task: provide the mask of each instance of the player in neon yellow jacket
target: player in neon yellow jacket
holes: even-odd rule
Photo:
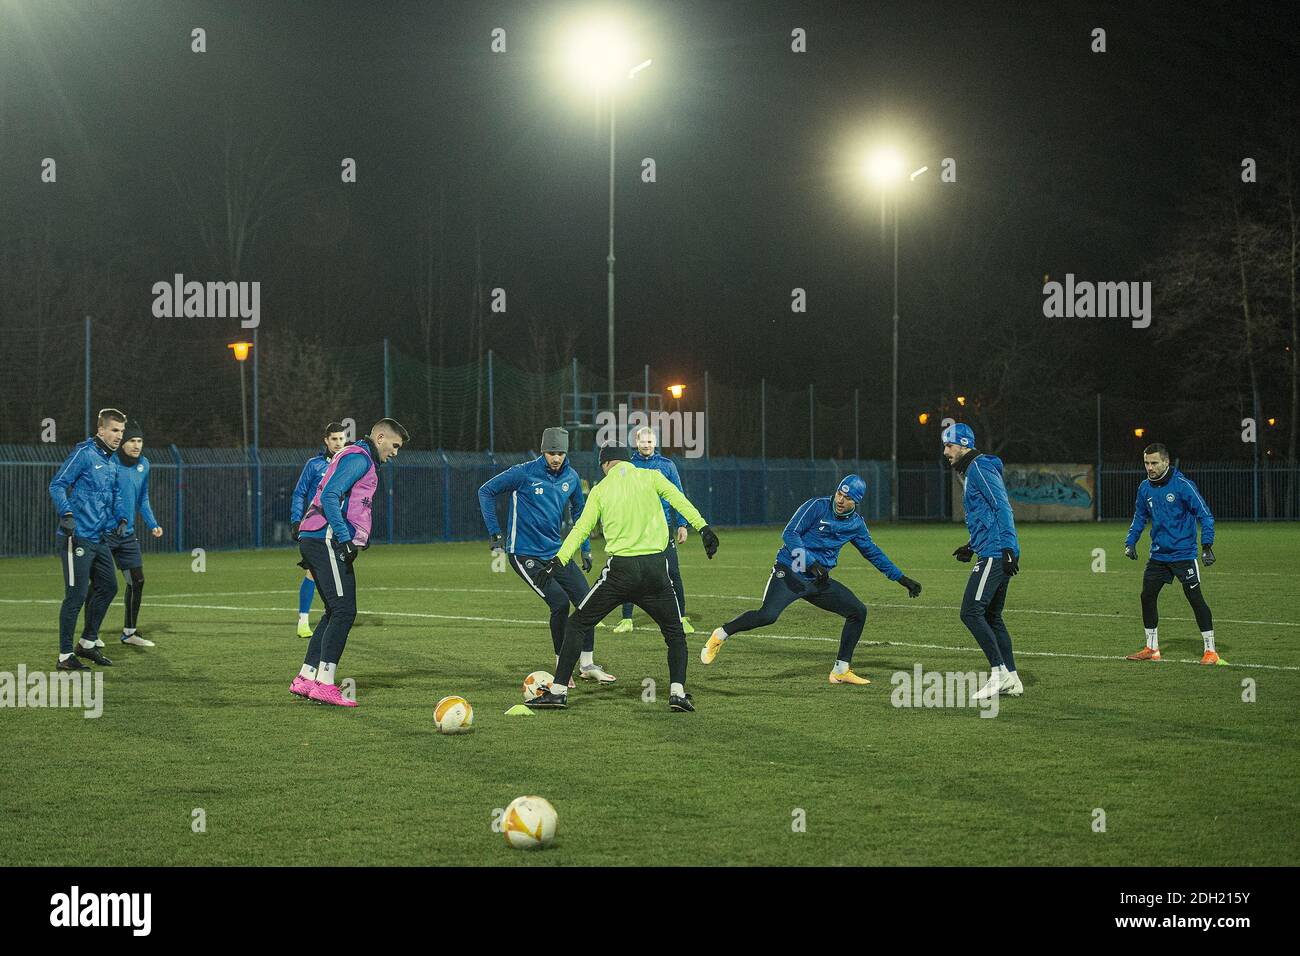
[[[559,661],[552,688],[527,704],[535,708],[562,708],[568,705],[566,686],[580,651],[582,628],[594,626],[611,611],[628,600],[645,610],[660,628],[667,645],[670,680],[670,709],[679,713],[695,710],[684,687],[688,654],[678,606],[669,575],[667,556],[668,528],[661,500],[668,501],[700,535],[710,560],[718,548],[718,538],[694,505],[660,471],[634,468],[627,447],[609,446],[601,449],[600,458],[605,477],[592,490],[581,515],[553,560],[540,568],[539,579],[543,584],[555,570],[564,566],[590,534],[598,520],[602,523],[608,559],[593,587],[568,620]]]

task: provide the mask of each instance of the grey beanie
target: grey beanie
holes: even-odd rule
[[[540,449],[541,453],[568,453],[569,447],[569,434],[563,427],[548,427],[543,432]]]

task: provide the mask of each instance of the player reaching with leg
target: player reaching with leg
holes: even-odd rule
[[[865,495],[865,481],[855,474],[841,480],[833,496],[809,499],[794,514],[782,534],[783,544],[776,556],[759,609],[748,611],[713,631],[701,653],[702,664],[713,664],[725,641],[737,634],[773,624],[789,605],[799,599],[844,618],[840,646],[829,677],[830,684],[870,684],[870,680],[855,674],[851,668],[852,656],[865,624],[868,608],[845,584],[830,578],[830,571],[837,565],[839,552],[845,544],[852,543],[862,556],[890,580],[904,586],[913,599],[921,593],[922,585],[906,576],[872,540],[857,507]]]
[[[1215,534],[1213,516],[1196,486],[1176,468],[1171,467],[1167,448],[1162,444],[1154,443],[1144,448],[1143,463],[1148,477],[1139,485],[1134,518],[1125,542],[1125,556],[1137,560],[1136,545],[1147,522],[1151,524],[1150,556],[1144,572],[1141,605],[1147,645],[1127,659],[1138,661],[1160,661],[1157,602],[1160,592],[1166,584],[1178,579],[1191,607],[1203,640],[1202,665],[1226,664],[1217,653],[1211,613],[1203,593],[1197,555],[1197,522],[1200,524],[1201,556],[1207,568],[1216,561],[1212,547]]]
[[[353,708],[357,702],[343,697],[336,684],[336,670],[357,612],[354,563],[361,550],[368,546],[372,521],[372,502],[378,487],[377,467],[394,458],[409,436],[404,427],[389,417],[376,422],[368,436],[340,450],[332,459],[299,528],[300,553],[309,566],[326,608],[311,638],[302,667],[290,686],[290,693],[322,703]]]
[[[633,468],[627,447],[607,446],[601,449],[600,460],[605,477],[592,489],[582,514],[566,537],[555,558],[542,567],[534,582],[544,588],[549,576],[561,570],[600,520],[605,534],[607,561],[598,579],[566,623],[565,634],[553,682],[548,690],[525,704],[531,708],[563,708],[567,706],[567,682],[578,660],[583,630],[593,626],[628,599],[648,613],[659,627],[666,643],[670,681],[669,708],[675,712],[692,712],[695,708],[685,689],[688,653],[678,605],[668,572],[668,527],[660,501],[667,500],[699,532],[708,557],[712,558],[720,541],[691,502],[658,470]]]
[[[326,427],[320,451],[306,462],[293,492],[290,517],[293,541],[298,541],[300,522],[308,506],[313,500],[330,461],[346,444],[346,431],[341,423],[331,422]],[[300,564],[304,569],[304,578],[300,585],[298,626],[297,633],[300,638],[311,638],[313,631],[309,623],[309,613],[315,592],[315,584],[305,561]]]
[[[669,544],[668,548],[669,574],[678,603],[684,632],[691,635],[695,630],[685,612],[685,593],[680,572],[680,565],[677,546],[685,542],[690,530],[684,520],[667,501],[662,501],[669,530]],[[653,429],[643,425],[633,434],[637,449],[631,458],[632,464],[639,468],[650,468],[661,471],[678,489],[684,491],[677,467],[672,460],[656,451],[657,437]],[[622,620],[613,629],[615,633],[626,633],[632,630],[633,605],[627,602],[622,609]]]
[[[1002,618],[1010,578],[1019,572],[1019,549],[1013,514],[1002,477],[1003,465],[1001,459],[976,451],[974,431],[965,423],[956,423],[943,432],[943,455],[963,482],[963,507],[970,540],[952,553],[961,563],[977,558],[968,581],[960,612],[961,619],[986,655],[991,669],[989,680],[971,699],[986,699],[996,695],[1021,696],[1025,690],[1016,670],[1011,637]]]
[[[534,579],[541,568],[555,557],[562,543],[561,525],[567,505],[576,524],[586,504],[579,474],[567,461],[569,432],[559,427],[549,427],[543,432],[540,458],[509,468],[482,485],[478,491],[481,513],[490,537],[492,553],[505,553],[512,569],[550,609],[550,628],[557,667],[570,605],[577,606],[591,590],[583,573],[591,569],[591,547],[588,539],[581,540],[582,570],[572,561],[567,562],[540,587]],[[583,629],[579,677],[607,684],[617,679],[594,662],[594,626]],[[502,533],[496,511],[496,498],[505,494],[511,495],[506,535]]]

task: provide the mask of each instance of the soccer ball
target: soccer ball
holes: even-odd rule
[[[538,849],[549,845],[555,837],[558,825],[558,815],[553,806],[545,799],[539,796],[527,795],[516,798],[508,805],[502,818],[501,828],[506,841],[511,847],[519,849]]]
[[[445,697],[439,701],[435,707],[434,719],[438,732],[445,734],[455,734],[467,732],[472,728],[473,720],[473,709],[469,702],[462,697],[453,695]]]
[[[524,680],[522,686],[525,701],[532,700],[538,697],[549,688],[554,679],[553,675],[541,670],[530,673]]]

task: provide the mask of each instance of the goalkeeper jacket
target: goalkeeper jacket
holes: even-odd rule
[[[621,461],[613,465],[602,480],[593,487],[581,515],[559,549],[558,558],[566,564],[590,534],[598,520],[602,523],[606,554],[612,556],[634,556],[660,553],[668,548],[668,527],[661,501],[667,501],[696,531],[708,524],[701,514],[677,487],[657,469],[638,469],[629,462]]]

